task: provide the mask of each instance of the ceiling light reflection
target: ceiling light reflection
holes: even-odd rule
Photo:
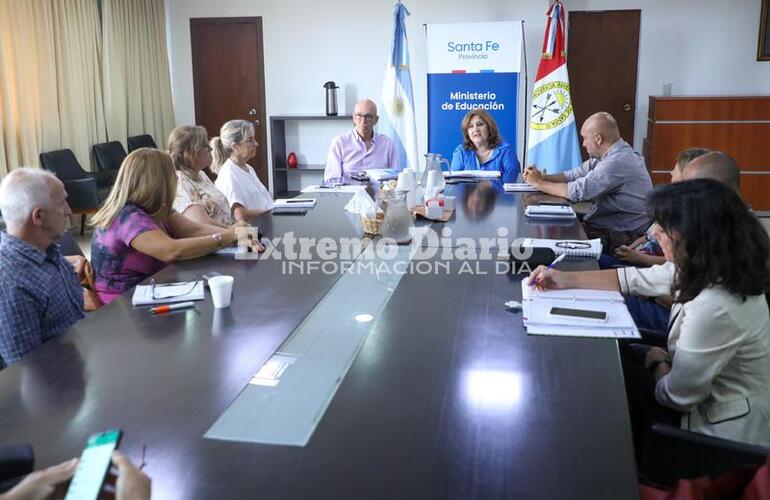
[[[357,321],[361,323],[365,323],[370,322],[374,319],[374,316],[370,314],[358,314],[353,318]]]
[[[463,388],[465,399],[471,406],[495,409],[510,409],[517,405],[521,397],[522,377],[519,373],[504,371],[480,370],[471,370],[465,373],[463,384]]]

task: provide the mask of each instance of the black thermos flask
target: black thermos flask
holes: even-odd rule
[[[339,88],[334,81],[329,81],[324,84],[326,91],[326,116],[338,116],[337,99],[337,94],[336,89]]]

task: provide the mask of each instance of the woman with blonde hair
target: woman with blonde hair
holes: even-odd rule
[[[224,194],[219,191],[203,170],[211,164],[212,158],[206,129],[200,126],[182,126],[174,129],[168,137],[168,151],[174,165],[178,182],[173,209],[189,218],[201,223],[225,227],[234,223],[228,201]]]
[[[92,263],[94,270],[97,295],[104,304],[108,303],[147,277],[157,272],[167,264],[179,260],[191,259],[207,255],[235,242],[237,238],[235,227],[223,228],[195,222],[173,210],[177,181],[172,161],[169,155],[156,149],[142,148],[131,153],[122,164],[113,187],[103,206],[94,216],[93,223],[96,228],[92,241]]]
[[[499,171],[501,175],[501,181],[505,183],[516,182],[520,169],[520,165],[515,151],[508,143],[504,142],[500,135],[495,120],[484,109],[473,109],[466,114],[461,123],[461,130],[463,137],[463,142],[455,148],[451,164],[451,170],[478,170]]]
[[[211,142],[213,157],[212,169],[217,175],[215,185],[227,198],[231,212],[236,220],[243,221],[261,214],[272,209],[274,205],[272,198],[257,176],[254,170],[247,162],[255,156],[257,144],[254,135],[255,131],[253,123],[245,120],[232,120],[225,123],[220,130],[220,136],[214,138]]]

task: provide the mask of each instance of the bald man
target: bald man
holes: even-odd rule
[[[610,253],[619,246],[630,243],[643,233],[650,224],[646,211],[646,197],[652,190],[652,183],[643,159],[621,137],[616,121],[608,112],[598,112],[588,118],[581,128],[582,143],[589,156],[589,160],[570,171],[547,176],[534,165],[528,166],[524,173],[524,181],[548,194],[566,198],[573,202],[592,201],[592,206],[583,219],[589,238],[602,238],[605,253]]]
[[[734,159],[727,154],[719,151],[712,151],[696,158],[686,164],[682,172],[680,180],[690,180],[702,178],[712,179],[721,182],[740,194],[740,170]]]
[[[349,177],[353,172],[371,169],[390,168],[399,168],[395,147],[392,141],[386,136],[374,132],[374,127],[378,121],[377,108],[376,104],[370,99],[362,99],[355,104],[353,119],[354,127],[352,131],[341,135],[335,138],[330,146],[325,167],[324,176],[324,181],[339,180]]]

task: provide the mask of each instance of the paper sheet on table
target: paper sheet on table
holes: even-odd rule
[[[154,299],[152,285],[137,285],[132,298],[132,302],[133,306],[160,304],[200,300],[204,300],[204,283],[202,281],[177,283],[159,283],[154,286]]]
[[[333,187],[322,187],[319,185],[312,185],[302,189],[300,193],[324,193],[331,192],[354,193],[363,190],[365,191],[365,186],[361,185],[344,185]]]
[[[540,190],[526,183],[504,183],[503,185],[505,192],[541,192]]]
[[[501,172],[498,170],[460,170],[456,171],[448,171],[442,172],[445,178],[461,177],[474,178],[496,179],[501,176]]]

